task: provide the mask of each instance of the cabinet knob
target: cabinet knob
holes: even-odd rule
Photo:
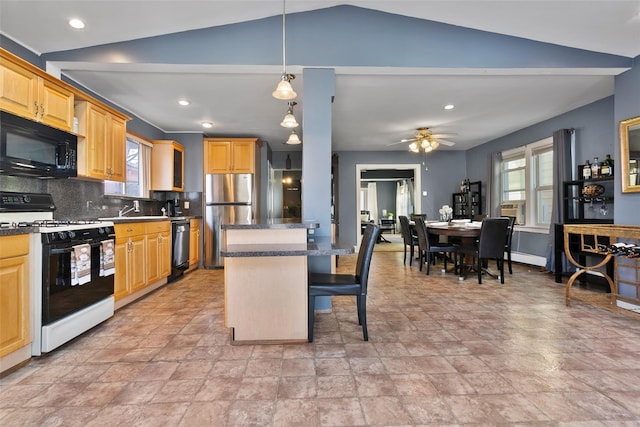
[[[45,110],[44,105],[39,106],[41,107],[40,118],[42,120],[45,113]]]
[[[34,119],[36,119],[36,121],[38,117],[39,107],[37,103],[38,102],[34,102],[34,106],[35,110],[34,115]]]

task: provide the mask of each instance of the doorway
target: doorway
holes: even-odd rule
[[[389,172],[394,170],[413,171],[413,179],[414,183],[413,187],[414,213],[421,213],[421,203],[419,195],[421,194],[421,164],[356,164],[356,183],[355,187],[356,191],[355,197],[356,201],[356,210],[354,213],[356,216],[356,224],[360,224],[360,218],[362,207],[360,197],[360,190],[363,180],[363,172],[376,170]],[[361,236],[359,232],[357,238],[358,246],[361,240]],[[403,178],[398,175],[397,179]]]

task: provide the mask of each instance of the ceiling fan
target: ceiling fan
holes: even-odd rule
[[[452,146],[456,144],[451,141],[440,138],[455,134],[433,134],[428,127],[416,128],[415,137],[408,139],[403,139],[390,145],[410,142],[409,146],[409,150],[417,153],[422,149],[425,153],[430,152],[438,148],[440,144],[448,146]]]

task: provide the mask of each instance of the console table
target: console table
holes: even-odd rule
[[[640,226],[605,224],[564,224],[564,247],[566,258],[579,269],[569,277],[566,287],[566,306],[570,305],[571,293],[571,286],[581,275],[591,271],[596,271],[605,278],[611,288],[611,304],[620,300],[635,304],[640,305],[640,271],[637,258],[618,257],[613,254],[607,252],[607,247],[611,244],[617,242],[631,243],[640,246]],[[600,258],[591,265],[585,265],[590,260],[586,258],[577,261],[572,252],[572,247],[577,236],[578,242],[578,250],[583,253],[596,255]],[[613,278],[609,271],[602,272],[601,268],[607,265],[612,259],[615,264]]]

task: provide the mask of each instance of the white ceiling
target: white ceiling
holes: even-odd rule
[[[429,126],[437,133],[454,133],[455,149],[466,149],[598,100],[614,93],[612,71],[577,70],[573,75],[550,74],[547,70],[530,70],[526,73],[487,74],[485,70],[457,70],[446,75],[423,69],[385,71],[336,68],[336,100],[333,107],[333,150],[406,150],[405,144],[388,145],[413,135],[413,128]],[[285,111],[270,95],[281,69],[192,65],[166,66],[142,64],[66,63],[59,64],[67,75],[166,132],[201,132],[200,121],[209,120],[215,124],[212,135],[256,135],[269,142],[274,151],[291,148],[282,144],[288,133],[278,125]],[[128,0],[55,1],[51,0],[0,0],[0,33],[38,53],[54,52],[280,15],[283,9],[281,0]],[[287,14],[345,4],[572,47],[630,57],[640,56],[640,1],[616,0],[411,0],[366,0],[344,1],[315,0],[287,0]],[[70,17],[82,17],[88,27],[80,32],[70,30],[65,24]],[[188,94],[193,104],[188,108],[174,109],[176,94]],[[301,69],[287,68],[297,74],[294,86],[301,93]],[[442,111],[443,102],[455,103],[453,111]],[[301,122],[301,110],[297,106],[296,115]],[[211,104],[211,98],[224,101]]]

